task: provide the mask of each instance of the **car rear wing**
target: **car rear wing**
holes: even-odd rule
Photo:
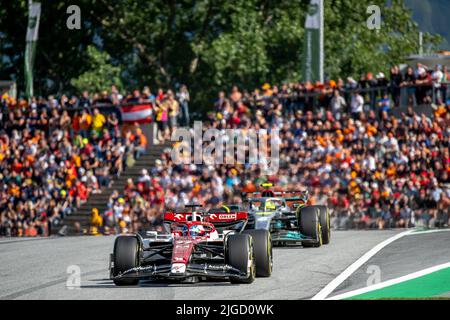
[[[190,212],[166,212],[164,215],[164,221],[169,222],[178,222],[199,221],[200,216],[204,222],[208,222],[212,223],[219,222],[224,222],[243,221],[248,220],[248,212],[227,212],[219,211],[215,212],[211,211],[207,213],[200,213],[202,214]]]
[[[271,192],[271,193],[270,197],[274,197],[276,196],[283,197],[287,195],[291,195],[296,194],[299,196],[293,196],[285,198],[286,201],[300,201],[308,198],[309,194],[308,190],[299,191],[295,190],[297,191],[265,191],[248,193],[242,193],[242,197],[246,199],[246,200],[256,198],[263,198],[268,196],[264,193]],[[249,197],[249,195],[253,196],[254,197]]]
[[[241,221],[248,220],[248,213],[246,212],[223,212],[217,211],[219,212],[210,211],[205,217],[205,221],[213,223],[216,222],[220,222]]]
[[[219,232],[226,230],[236,230],[240,232],[243,231],[248,222],[248,213],[243,211],[231,212],[226,212],[220,211],[218,212],[210,211],[208,215],[205,217],[204,221],[212,223]]]
[[[168,224],[175,223],[180,223],[192,221],[198,221],[202,220],[204,222],[210,223],[214,225],[216,229],[221,230],[234,229],[232,230],[243,229],[248,221],[248,212],[227,212],[219,211],[215,212],[213,210],[207,213],[179,212],[178,213],[172,212],[166,212],[164,215],[164,223]]]

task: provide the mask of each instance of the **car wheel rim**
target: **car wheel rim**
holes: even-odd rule
[[[254,253],[253,240],[250,240],[250,254],[249,252],[250,260],[250,264],[251,262],[250,269],[251,274],[250,276],[251,278],[255,278],[256,277],[256,273],[255,260]]]
[[[268,238],[268,245],[269,251],[268,249],[269,261],[269,273],[272,273],[273,265],[273,257],[272,246],[271,237],[269,233]]]
[[[330,217],[328,207],[327,209],[327,231],[328,239],[330,239]]]

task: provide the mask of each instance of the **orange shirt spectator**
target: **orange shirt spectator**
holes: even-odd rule
[[[83,111],[83,113],[80,119],[79,125],[81,130],[89,130],[90,127],[92,123],[92,117],[87,111]]]

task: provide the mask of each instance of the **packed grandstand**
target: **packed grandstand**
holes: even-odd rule
[[[393,66],[388,77],[381,73],[364,75],[357,81],[350,77],[324,83],[290,83],[279,86],[267,84],[250,92],[234,86],[230,92],[220,92],[203,119],[203,128],[274,129],[280,129],[280,169],[276,176],[264,176],[256,165],[177,165],[172,162],[168,148],[154,166],[143,170],[138,180],[129,179],[126,188],[112,192],[105,213],[94,209],[91,222],[97,232],[116,233],[159,228],[161,214],[166,207],[174,208],[190,203],[199,203],[210,207],[242,202],[241,193],[256,191],[261,183],[269,180],[282,190],[293,190],[301,186],[310,190],[312,204],[326,204],[330,208],[333,228],[384,228],[420,226],[439,227],[449,224],[450,184],[450,157],[449,146],[450,124],[450,104],[447,100],[447,69],[438,67],[432,70],[420,65],[403,71]],[[139,124],[127,127],[120,125],[120,117],[113,112],[103,112],[102,105],[119,105],[125,103],[152,103],[160,142],[167,142],[173,129],[190,122],[188,109],[189,95],[186,86],[178,92],[160,90],[153,95],[148,87],[123,96],[113,87],[109,93],[68,97],[33,98],[30,103],[23,99],[16,101],[6,94],[2,96],[0,122],[0,236],[45,236],[52,233],[52,228],[86,202],[92,193],[100,193],[137,158],[146,151],[148,141]]]

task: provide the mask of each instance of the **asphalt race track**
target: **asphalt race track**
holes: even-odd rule
[[[367,285],[367,281],[371,266],[376,266],[380,271],[380,281],[387,281],[393,279],[441,264],[450,262],[450,232],[440,232],[438,233],[412,234],[402,238],[394,242],[375,255],[355,272],[335,290],[331,296],[362,288]],[[405,248],[412,248],[406,251]]]
[[[320,248],[310,248],[294,247],[274,249],[274,271],[271,278],[259,278],[251,285],[233,285],[228,282],[202,282],[194,284],[186,284],[146,281],[141,281],[138,287],[115,287],[108,277],[108,257],[113,247],[114,237],[77,237],[30,239],[0,239],[0,299],[176,299],[180,300],[189,299],[310,299],[348,267],[368,251],[381,242],[401,232],[397,229],[387,231],[337,231],[333,233],[331,244]],[[427,234],[409,235],[392,243],[375,255],[336,289],[330,296],[365,286],[367,281],[367,266],[375,264],[381,267],[383,281],[435,265],[450,261],[450,232],[437,232]],[[73,284],[69,271],[76,270],[77,266],[81,272],[81,283],[79,287],[68,287],[66,283]]]

